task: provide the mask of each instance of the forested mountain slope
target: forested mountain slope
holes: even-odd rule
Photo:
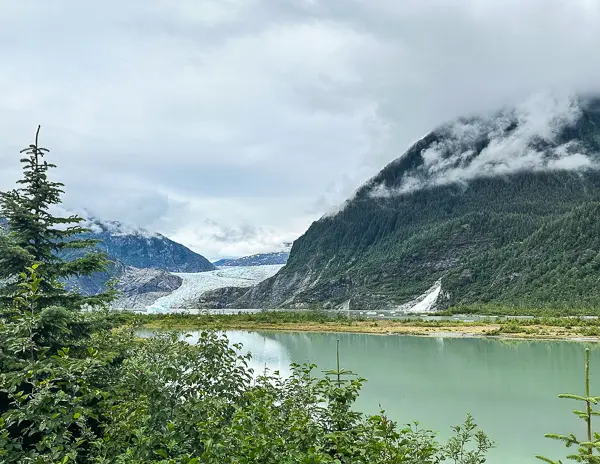
[[[276,275],[229,304],[237,307],[322,306],[341,306],[353,308],[395,307],[415,298],[441,279],[443,295],[437,305],[493,303],[542,307],[583,306],[600,307],[600,171],[600,100],[595,97],[552,101],[544,106],[533,102],[483,118],[460,119],[431,132],[362,187],[340,212],[316,221],[303,236],[295,242],[287,265]]]

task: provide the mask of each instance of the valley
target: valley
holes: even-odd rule
[[[114,307],[141,310],[149,306],[161,312],[177,309],[311,309],[363,311],[391,310],[401,313],[432,313],[437,311],[516,315],[540,315],[549,310],[563,316],[598,314],[600,303],[600,169],[600,98],[580,97],[566,101],[558,100],[550,112],[539,115],[526,106],[518,106],[487,115],[457,119],[433,130],[364,184],[338,210],[315,221],[301,237],[277,251],[211,261],[165,236],[115,222],[88,219],[91,232],[81,237],[99,240],[97,249],[106,252],[113,263],[106,272],[68,282],[89,295],[100,292],[112,277],[123,294]],[[535,125],[542,116],[544,131]]]
[[[400,0],[239,0],[104,2],[22,0],[2,3],[0,226],[0,464],[463,464],[600,463],[600,57],[600,0]]]
[[[136,322],[148,329],[165,330],[261,330],[281,332],[294,332],[361,333],[379,335],[404,335],[451,338],[464,338],[564,340],[594,342],[600,341],[600,319],[596,317],[516,317],[490,316],[470,317],[463,315],[450,316],[438,315],[423,316],[375,313],[360,311],[352,312],[330,311],[245,311],[224,313],[209,310],[199,314],[182,312],[163,314],[154,311],[143,315],[132,316]]]

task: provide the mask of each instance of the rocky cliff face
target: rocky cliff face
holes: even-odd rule
[[[242,287],[226,287],[208,291],[202,294],[194,301],[189,301],[186,305],[186,307],[196,309],[221,309],[226,307],[229,302],[234,301],[242,297],[248,290],[248,288]]]
[[[160,269],[140,269],[127,266],[118,278],[117,290],[128,296],[146,293],[169,293],[180,287],[182,283],[182,278]]]
[[[495,304],[536,306],[598,306],[600,302],[600,240],[600,109],[600,98],[575,98],[528,102],[522,106],[483,117],[463,118],[438,128],[420,140],[368,182],[335,214],[321,218],[295,243],[286,266],[275,276],[228,303],[232,307],[292,307],[399,308],[426,292],[441,279],[438,306]]]
[[[111,305],[114,307],[128,309],[143,309],[151,304],[159,298],[167,295],[176,290],[182,285],[182,281],[181,277],[171,274],[167,271],[155,269],[140,269],[127,267],[119,278],[116,288],[120,293],[119,298]]]
[[[112,279],[117,283],[115,287],[119,294],[117,300],[111,305],[116,308],[135,309],[142,309],[151,304],[157,299],[167,295],[181,286],[182,282],[181,277],[172,274],[167,271],[158,269],[142,269],[126,266],[119,262],[113,262],[109,267],[108,271],[103,273],[96,273],[92,275],[70,280],[67,284],[68,288],[77,290],[86,295],[93,295],[105,290],[107,282]]]

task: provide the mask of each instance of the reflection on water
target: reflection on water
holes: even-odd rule
[[[583,433],[582,423],[570,412],[577,404],[556,398],[559,393],[582,393],[584,344],[571,342],[524,342],[481,339],[454,339],[356,334],[306,333],[287,333],[231,331],[226,333],[232,343],[244,343],[243,352],[250,351],[254,356],[252,367],[259,373],[266,367],[289,376],[289,363],[311,362],[318,365],[318,372],[335,367],[336,339],[340,340],[341,366],[357,373],[367,380],[356,407],[366,413],[377,413],[381,405],[396,422],[406,424],[418,419],[422,426],[440,431],[441,438],[448,437],[450,426],[460,423],[468,412],[472,413],[478,423],[498,444],[488,462],[492,464],[521,464],[539,462],[533,457],[538,452],[556,459],[565,457],[564,447],[543,437],[544,433]],[[600,393],[600,350],[592,344],[591,386],[593,395]]]
[[[291,374],[289,366],[293,362],[290,357],[289,352],[283,344],[269,336],[255,332],[241,331],[227,331],[227,336],[231,343],[235,344],[239,343],[243,344],[242,353],[250,352],[252,356],[249,366],[254,370],[255,374],[263,374],[266,368],[271,373],[278,370],[281,375],[286,377]]]

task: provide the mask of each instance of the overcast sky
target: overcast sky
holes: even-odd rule
[[[281,242],[296,239],[316,219],[339,204],[360,185],[436,125],[462,114],[494,109],[540,91],[596,91],[600,86],[600,2],[596,0],[109,0],[0,0],[0,189],[11,188],[19,174],[18,150],[32,141],[37,123],[42,125],[41,144],[51,149],[51,160],[60,166],[55,175],[66,184],[65,207],[164,233],[212,259],[275,250]]]

